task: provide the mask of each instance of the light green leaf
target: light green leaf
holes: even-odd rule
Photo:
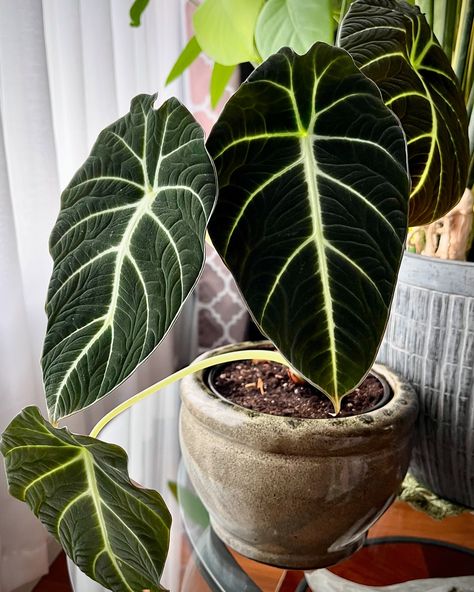
[[[471,0],[463,0],[461,7],[454,51],[452,61],[453,68],[457,76],[463,87],[465,99],[468,100],[469,94],[472,89],[473,80],[467,80],[467,67],[469,56],[469,47],[472,43],[471,51],[474,52],[474,2]]]
[[[434,17],[434,0],[416,0],[416,4],[419,6],[421,11],[425,16],[430,27],[433,27]],[[445,0],[440,0],[443,2]]]
[[[290,363],[311,382],[328,394],[336,404],[364,378],[373,361],[384,331],[405,241],[409,188],[404,135],[395,116],[384,104],[375,85],[361,74],[347,52],[318,42],[305,56],[299,56],[287,47],[271,57],[257,69],[228,101],[208,140],[207,146],[216,164],[220,188],[218,201],[209,228],[212,241],[234,276],[256,322]]]
[[[135,0],[130,9],[130,18],[131,20],[130,25],[134,27],[140,26],[141,22],[141,17],[149,3],[149,0]]]
[[[47,402],[51,417],[56,420],[87,406],[104,396],[131,374],[138,364],[148,357],[165,335],[195,284],[203,266],[206,225],[214,204],[216,191],[214,168],[205,148],[203,131],[186,108],[173,97],[156,110],[152,107],[156,96],[141,95],[132,100],[131,112],[101,132],[91,154],[63,193],[61,211],[51,236],[50,246],[54,264],[46,308],[49,319],[42,361]]]
[[[216,62],[227,66],[236,65],[242,62],[257,62],[261,60],[254,43],[254,32],[258,16],[264,0],[208,0],[204,0],[196,10],[193,16],[193,21],[196,37],[203,51]]]
[[[228,83],[236,67],[234,66],[224,66],[215,62],[212,73],[210,84],[210,95],[212,108],[215,108],[223,94]]]
[[[117,592],[135,592],[147,589],[153,592],[163,589],[159,583],[168,549],[171,517],[161,496],[157,492],[132,485],[127,472],[127,455],[120,447],[83,436],[72,434],[66,429],[56,429],[44,420],[36,407],[28,407],[12,421],[3,434],[0,444],[0,451],[5,458],[10,494],[27,504],[48,530],[60,543],[68,555],[82,571],[105,587]]]
[[[168,486],[172,494],[180,506],[180,510],[193,525],[196,525],[203,529],[208,528],[210,524],[209,515],[198,496],[187,488],[174,482],[168,482]]]
[[[179,56],[172,68],[166,80],[166,85],[167,85],[177,78],[192,64],[202,51],[200,46],[195,36],[193,35]]]
[[[439,218],[452,209],[462,196],[466,183],[468,162],[467,118],[464,100],[454,73],[446,56],[433,35],[424,17],[417,7],[391,0],[358,0],[352,4],[339,30],[339,44],[350,53],[364,74],[376,82],[381,90],[385,102],[399,117],[407,137],[409,156],[409,166],[412,182],[409,219],[411,225],[427,224]]]
[[[258,51],[263,59],[265,59],[283,47],[287,46],[300,54],[306,53],[317,40],[332,44],[334,40],[334,26],[332,0],[267,0],[258,18],[255,36]]]

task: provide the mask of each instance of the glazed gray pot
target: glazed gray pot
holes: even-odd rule
[[[377,359],[396,371],[412,384],[419,394],[420,410],[411,470],[417,479],[438,495],[474,508],[474,263],[449,261],[410,254],[406,254],[402,263],[391,315],[384,340]]]
[[[186,377],[181,386],[182,405],[180,421],[180,437],[183,455],[190,478],[199,496],[209,512],[213,528],[223,541],[241,554],[266,563],[288,568],[314,569],[336,563],[356,551],[363,543],[368,529],[392,502],[409,464],[413,428],[417,412],[417,398],[412,389],[383,367],[377,367],[377,371],[385,377],[394,393],[392,398],[384,407],[358,416],[332,419],[293,419],[254,412],[236,405],[212,393],[205,383],[202,372]],[[240,344],[208,352],[203,357],[256,345]]]

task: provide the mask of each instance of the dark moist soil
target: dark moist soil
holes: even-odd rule
[[[287,368],[283,365],[268,361],[248,361],[230,363],[217,371],[213,379],[214,387],[222,396],[236,404],[255,411],[276,415],[289,417],[318,419],[334,417],[332,404],[328,398],[314,387],[306,383],[295,383],[289,376]],[[340,417],[355,415],[366,412],[377,405],[382,398],[384,393],[383,386],[379,380],[372,376],[368,376],[360,386],[342,400]]]

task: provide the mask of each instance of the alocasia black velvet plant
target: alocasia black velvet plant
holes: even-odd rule
[[[168,548],[170,517],[160,494],[134,486],[128,477],[126,453],[120,448],[58,428],[57,422],[102,398],[128,377],[161,341],[196,283],[203,264],[206,227],[213,243],[235,277],[254,319],[289,364],[332,399],[337,413],[341,398],[363,380],[375,357],[388,316],[406,235],[409,214],[418,225],[448,211],[464,189],[468,158],[465,110],[454,74],[419,10],[396,0],[356,0],[341,26],[336,47],[317,42],[305,56],[284,48],[260,65],[229,101],[205,145],[203,132],[188,111],[174,98],[154,109],[155,96],[136,96],[127,115],[102,131],[90,155],[62,195],[61,210],[50,240],[54,266],[47,303],[48,327],[42,360],[49,422],[33,406],[26,409],[9,424],[0,441],[12,494],[28,504],[82,570],[105,587],[117,591],[161,590],[160,579]]]

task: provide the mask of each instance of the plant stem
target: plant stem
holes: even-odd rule
[[[112,420],[135,404],[141,401],[156,392],[193,373],[219,364],[250,359],[268,360],[288,366],[288,363],[279,352],[257,349],[255,350],[244,350],[222,354],[218,355],[195,362],[184,368],[172,374],[166,378],[154,384],[120,404],[108,413],[95,425],[89,436],[96,438],[105,426]]]

